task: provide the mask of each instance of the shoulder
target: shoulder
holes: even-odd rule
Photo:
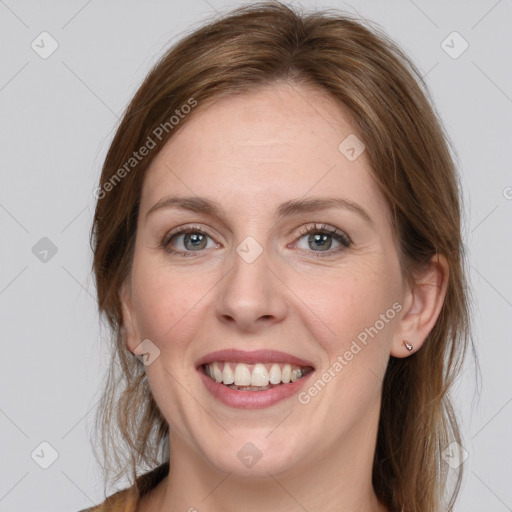
[[[152,470],[138,477],[135,483],[130,487],[119,491],[105,499],[102,503],[92,507],[78,511],[79,512],[136,512],[137,506],[142,495],[156,487],[161,480],[168,474],[169,467],[169,463],[165,462]]]
[[[105,501],[95,506],[79,511],[80,512],[135,512],[136,508],[137,497],[134,492],[134,488],[130,486],[130,488],[119,491],[105,499]]]

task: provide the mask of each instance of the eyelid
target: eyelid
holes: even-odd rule
[[[309,234],[313,232],[324,232],[332,235],[336,235],[344,239],[349,243],[353,243],[352,242],[351,238],[344,232],[333,226],[323,223],[312,222],[312,223],[299,227],[299,234],[303,236]]]
[[[174,236],[188,232],[196,231],[201,232],[205,234],[211,238],[213,238],[208,231],[198,224],[186,224],[172,229],[165,234],[162,240],[162,245],[167,245],[171,240]]]

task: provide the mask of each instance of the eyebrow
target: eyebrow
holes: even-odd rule
[[[374,221],[362,206],[356,203],[346,199],[335,197],[319,197],[307,199],[292,200],[282,203],[277,210],[277,217],[282,218],[296,214],[318,211],[333,208],[339,208],[351,211],[356,214],[369,224],[374,225]],[[195,196],[187,197],[169,196],[163,198],[151,207],[146,214],[146,221],[148,216],[158,210],[168,208],[176,208],[197,213],[201,213],[221,218],[226,216],[224,210],[216,203],[208,199]]]

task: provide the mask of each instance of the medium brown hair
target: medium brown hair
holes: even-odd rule
[[[293,85],[314,86],[344,106],[352,120],[354,132],[364,142],[373,173],[392,213],[393,229],[404,278],[416,282],[432,256],[443,254],[449,263],[449,279],[442,311],[421,349],[405,359],[390,358],[383,384],[383,394],[373,472],[373,485],[379,500],[392,511],[425,512],[452,510],[462,477],[460,470],[451,489],[444,489],[449,468],[442,458],[442,451],[453,441],[461,442],[458,424],[448,392],[471,342],[464,248],[461,239],[461,205],[460,186],[447,137],[435,111],[422,76],[411,61],[376,25],[333,10],[303,12],[274,1],[249,5],[227,13],[191,32],[172,47],[149,73],[126,110],[108,152],[101,175],[98,199],[91,234],[99,312],[107,318],[112,348],[112,358],[96,420],[106,482],[115,483],[124,475],[134,481],[137,473],[168,460],[168,426],[152,396],[142,363],[125,347],[119,290],[130,272],[140,197],[145,171],[168,139],[202,108],[222,96],[250,91],[284,81]],[[158,144],[141,161],[127,167],[133,152],[146,145],[149,137]],[[168,120],[192,100],[199,106],[174,124]]]

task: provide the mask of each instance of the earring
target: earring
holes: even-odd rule
[[[404,339],[403,342],[408,351],[412,351],[413,349],[413,345],[408,343],[408,341]]]

